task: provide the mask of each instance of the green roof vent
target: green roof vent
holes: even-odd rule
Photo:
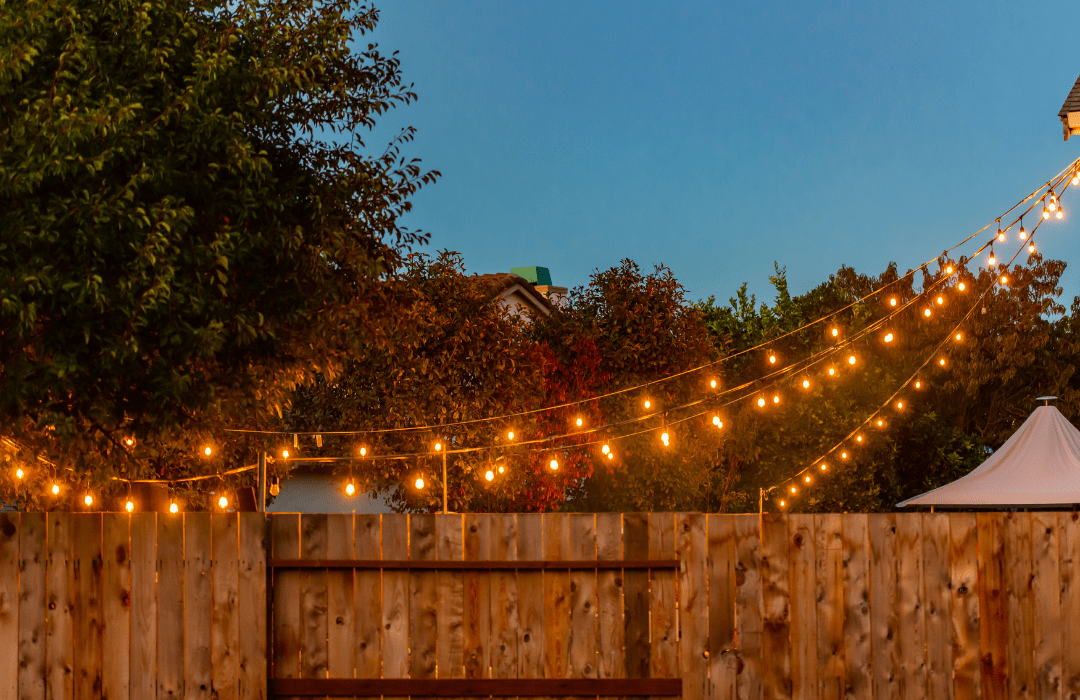
[[[518,275],[535,285],[552,285],[549,268],[533,266],[534,267],[517,267],[511,269],[511,273]]]

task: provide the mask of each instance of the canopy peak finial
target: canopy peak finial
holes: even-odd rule
[[[1041,396],[1036,398],[1036,401],[1044,401],[1043,406],[1048,406],[1051,400],[1056,400],[1059,398],[1055,396]]]

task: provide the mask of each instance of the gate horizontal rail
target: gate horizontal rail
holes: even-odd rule
[[[682,696],[682,680],[677,678],[564,679],[328,679],[302,679],[272,679],[271,695],[288,696],[373,696],[455,697],[514,696],[520,697],[550,696]]]
[[[272,569],[379,569],[402,570],[475,570],[483,571],[500,570],[555,570],[559,571],[578,570],[656,569],[678,570],[680,562],[676,559],[656,560],[588,560],[582,561],[548,560],[473,561],[451,560],[402,560],[398,561],[358,559],[275,559],[268,562]]]

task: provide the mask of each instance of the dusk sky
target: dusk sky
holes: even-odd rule
[[[491,2],[396,0],[381,4],[382,19],[373,39],[385,50],[399,50],[405,77],[414,84],[420,101],[391,115],[368,142],[374,148],[404,123],[418,127],[417,140],[406,149],[444,177],[418,195],[407,225],[432,233],[430,251],[445,248],[462,252],[469,272],[486,273],[533,265],[550,267],[554,285],[584,285],[591,272],[630,257],[647,268],[662,261],[686,285],[691,300],[713,295],[724,301],[745,281],[761,297],[772,298],[767,279],[775,262],[786,267],[794,293],[814,287],[844,264],[874,275],[896,260],[902,271],[920,264],[983,226],[1080,155],[1080,137],[1064,143],[1057,113],[1080,71],[1080,3],[916,2]],[[1042,253],[1072,263],[1063,280],[1066,306],[1080,290],[1080,194],[1070,190],[1063,198],[1067,219],[1042,229],[1037,240]]]

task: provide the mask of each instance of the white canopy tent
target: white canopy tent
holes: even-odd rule
[[[1039,407],[997,451],[969,474],[941,487],[902,502],[897,506],[940,506],[1007,507],[1080,504],[1080,432],[1053,406],[1045,405]]]

